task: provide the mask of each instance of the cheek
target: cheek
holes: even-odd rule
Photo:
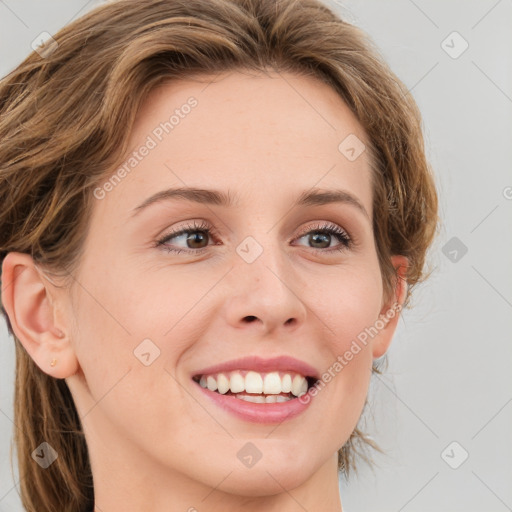
[[[331,275],[326,285],[316,293],[311,305],[321,316],[329,330],[328,331],[332,346],[336,348],[336,353],[339,354],[349,350],[353,341],[364,338],[364,333],[376,323],[381,309],[382,295],[383,291],[380,270],[376,259],[365,265],[361,264],[352,268],[343,268],[338,273]]]
[[[142,323],[138,315],[144,319],[145,304],[136,307],[139,298],[137,289],[132,287],[128,277],[130,273],[124,274],[120,268],[101,267],[102,263],[100,260],[92,272],[93,266],[83,268],[78,280],[82,285],[77,287],[76,298],[73,302],[73,317],[76,326],[74,336],[77,357],[85,379],[86,390],[93,401],[98,401],[122,378],[125,383],[132,377],[127,372],[133,373],[139,367],[145,368],[133,352],[145,338],[150,338],[156,331],[150,332],[146,329],[138,328],[138,323]]]
[[[76,352],[85,379],[78,395],[79,404],[88,424],[108,429],[114,425],[118,429],[127,431],[142,444],[144,432],[157,432],[162,425],[177,425],[187,412],[183,407],[183,388],[176,382],[174,365],[184,350],[179,343],[178,325],[167,336],[163,336],[180,317],[169,310],[169,300],[166,305],[152,301],[149,288],[134,288],[128,280],[120,280],[121,286],[112,286],[115,277],[112,273],[109,279],[87,287],[88,293],[81,293],[76,308],[75,319],[79,327],[76,332]],[[144,419],[144,428],[140,424],[140,419]]]
[[[106,391],[128,372],[124,385],[129,381],[138,383],[138,388],[131,390],[134,398],[144,391],[155,397],[162,391],[162,382],[168,382],[175,373],[176,364],[192,340],[200,338],[201,322],[190,322],[187,314],[193,317],[199,309],[197,305],[203,295],[215,282],[212,276],[211,282],[194,280],[189,277],[175,273],[172,280],[148,280],[144,273],[124,266],[121,261],[115,268],[99,270],[95,273],[83,272],[79,279],[83,286],[78,288],[77,298],[73,308],[73,315],[77,326],[75,335],[77,355],[93,399],[100,399]],[[100,280],[96,277],[100,272],[105,277]]]
[[[341,408],[349,426],[355,426],[364,403],[370,381],[373,359],[371,341],[374,326],[379,317],[382,295],[382,286],[379,267],[375,259],[375,264],[357,269],[346,269],[330,282],[330,291],[317,306],[319,315],[328,327],[325,331],[325,336],[323,344],[326,364],[321,380],[332,394],[331,399],[338,404],[338,412]]]

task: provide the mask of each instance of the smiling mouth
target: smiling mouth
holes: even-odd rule
[[[316,377],[305,376],[292,371],[286,372],[281,371],[261,372],[242,370],[211,374],[195,375],[192,379],[202,387],[218,394],[235,397],[248,402],[257,403],[282,403],[298,398],[307,392],[317,381]]]

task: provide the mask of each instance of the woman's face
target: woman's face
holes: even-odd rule
[[[381,278],[372,229],[372,193],[365,133],[349,109],[331,88],[313,79],[285,73],[253,76],[230,72],[210,83],[206,78],[165,84],[152,92],[140,110],[131,136],[130,149],[137,152],[121,172],[115,168],[95,192],[94,212],[67,312],[79,371],[66,379],[81,414],[96,478],[115,479],[119,467],[148,472],[148,481],[177,475],[217,489],[245,495],[271,494],[299,485],[324,466],[335,467],[336,453],[356,426],[367,394],[373,358],[386,352],[392,328],[384,328],[363,343],[361,333],[372,327],[391,304],[384,304]],[[231,384],[255,385],[275,370],[281,379],[266,377],[268,396],[277,393],[270,383],[281,384],[281,402],[257,404],[206,389],[197,381],[202,374],[212,388],[218,365],[230,364],[224,373]],[[286,372],[300,389],[302,377],[317,376],[324,384],[306,406],[288,397]],[[153,195],[178,188],[203,190],[164,196],[141,207]],[[260,367],[255,359],[237,364],[239,358],[260,358]]]

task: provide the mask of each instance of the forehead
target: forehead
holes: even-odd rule
[[[357,159],[347,158],[346,145],[353,145],[358,152],[367,144],[366,134],[354,115],[340,97],[331,87],[317,79],[288,73],[250,74],[231,72],[213,76],[203,75],[188,79],[164,83],[151,91],[139,110],[129,138],[130,151],[148,147],[143,156],[133,161],[128,174],[108,196],[102,207],[107,207],[115,197],[131,209],[148,195],[168,187],[189,186],[229,190],[237,198],[269,201],[273,192],[294,197],[308,188],[344,188],[357,196],[371,215],[371,193],[368,151],[363,151]]]

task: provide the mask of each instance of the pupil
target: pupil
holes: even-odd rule
[[[321,243],[325,242],[327,245],[323,247],[328,247],[330,243],[330,235],[328,234],[317,234],[319,233],[312,235],[313,241],[313,243],[317,243],[317,242]]]
[[[195,233],[187,237],[187,242],[193,242],[191,243],[201,242],[201,239],[205,240],[207,238],[203,235],[205,234],[200,232],[195,232]],[[191,247],[194,248],[198,248],[196,247]]]

